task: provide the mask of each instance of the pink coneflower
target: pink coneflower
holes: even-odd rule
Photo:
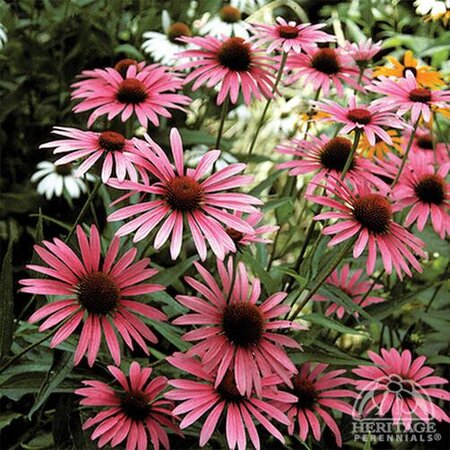
[[[144,239],[165,217],[166,219],[156,235],[154,245],[158,250],[172,235],[170,250],[172,258],[176,259],[180,253],[183,237],[183,224],[185,219],[192,234],[195,245],[202,260],[206,258],[207,250],[205,240],[209,243],[214,253],[222,259],[227,251],[236,251],[235,245],[221,223],[242,233],[254,233],[253,228],[244,220],[226,211],[256,212],[254,205],[260,205],[261,201],[250,195],[225,191],[245,185],[252,180],[252,176],[235,175],[245,169],[246,164],[231,164],[201,181],[204,176],[213,166],[220,154],[220,150],[213,150],[205,153],[195,169],[185,169],[181,136],[175,128],[169,133],[174,163],[170,162],[163,150],[147,135],[148,146],[141,141],[134,141],[140,151],[141,165],[159,180],[152,185],[145,185],[126,180],[121,183],[111,179],[110,184],[116,188],[155,195],[153,200],[122,208],[109,216],[108,221],[122,220],[138,214],[140,215],[118,229],[117,235],[124,235],[138,230],[132,239],[136,242]]]
[[[380,105],[376,105],[373,103],[368,105],[364,104],[358,105],[354,96],[349,99],[347,107],[342,106],[337,103],[330,100],[324,100],[321,102],[316,102],[316,106],[318,110],[326,113],[330,115],[322,118],[320,120],[338,122],[345,126],[340,130],[340,134],[346,134],[353,130],[358,130],[365,134],[370,145],[375,146],[377,137],[392,146],[392,137],[381,127],[384,126],[390,128],[404,128],[405,124],[399,117],[392,113],[387,111]]]
[[[359,43],[351,43],[347,41],[344,45],[343,48],[347,54],[349,54],[355,63],[360,66],[364,66],[373,59],[373,57],[381,51],[382,43],[381,41],[374,43],[371,38]]]
[[[241,90],[245,104],[250,104],[252,96],[261,99],[261,94],[268,98],[272,97],[273,81],[273,60],[267,56],[260,55],[258,47],[239,37],[219,37],[208,36],[206,37],[181,37],[180,41],[200,47],[200,50],[188,50],[179,54],[183,57],[196,58],[196,60],[181,65],[179,69],[190,68],[195,68],[186,78],[185,84],[195,80],[191,90],[195,91],[203,84],[210,88],[220,84],[220,88],[217,100],[218,105],[224,102],[225,98],[229,95],[231,102],[236,103]]]
[[[226,228],[227,233],[235,243],[237,247],[242,246],[247,246],[253,243],[271,243],[272,241],[261,236],[262,235],[275,232],[280,228],[276,226],[267,225],[257,226],[264,218],[264,213],[260,212],[252,213],[244,217],[239,211],[234,214],[239,218],[243,218],[254,230],[250,233],[243,233],[232,228]]]
[[[450,163],[443,164],[436,170],[432,164],[428,163],[421,155],[415,157],[411,157],[406,164],[398,183],[394,190],[394,199],[397,199],[396,205],[397,209],[401,209],[412,206],[405,220],[404,227],[408,227],[416,222],[418,230],[422,231],[430,216],[434,231],[443,239],[450,234],[450,218],[449,214],[450,206],[450,183],[445,182],[450,169]]]
[[[287,84],[293,83],[300,79],[306,83],[311,85],[315,91],[320,90],[326,95],[328,94],[331,86],[335,87],[339,96],[343,96],[343,81],[358,91],[362,89],[356,80],[358,76],[358,69],[352,65],[351,58],[340,49],[326,48],[311,49],[305,54],[299,54],[288,56],[286,67],[295,73],[287,79]]]
[[[276,17],[276,25],[258,24],[253,24],[254,40],[256,45],[262,46],[268,43],[267,52],[270,53],[276,50],[288,53],[292,50],[295,53],[299,53],[302,51],[311,51],[315,49],[317,43],[331,42],[336,40],[336,38],[324,32],[319,30],[325,26],[325,24],[318,24],[314,25],[308,24],[298,24],[294,21],[287,22],[283,17]]]
[[[341,219],[336,223],[324,228],[322,233],[326,235],[335,235],[328,244],[330,247],[357,236],[353,251],[354,258],[358,258],[368,245],[368,256],[366,266],[368,275],[374,272],[377,255],[377,246],[381,255],[384,267],[387,273],[391,273],[393,267],[401,280],[403,271],[412,277],[407,261],[420,273],[422,269],[413,252],[420,256],[425,256],[423,249],[425,244],[401,226],[393,221],[393,207],[384,194],[371,189],[368,184],[355,184],[352,192],[345,184],[330,178],[327,182],[326,190],[337,198],[335,199],[324,196],[309,196],[309,199],[322,205],[331,207],[333,211],[322,213],[316,216],[313,220],[334,219]]]
[[[346,401],[340,399],[346,397],[354,398],[358,395],[350,390],[341,388],[343,385],[354,384],[352,379],[341,376],[346,370],[334,370],[326,372],[328,364],[315,364],[305,363],[298,367],[298,374],[294,375],[292,379],[293,388],[289,391],[299,399],[294,405],[280,405],[280,409],[287,413],[290,420],[288,431],[292,436],[297,423],[300,440],[305,441],[310,431],[318,442],[321,438],[321,429],[320,418],[330,429],[334,434],[338,447],[342,446],[342,440],[338,425],[327,409],[339,411],[349,415],[353,414],[353,408]]]
[[[149,353],[145,339],[153,343],[157,342],[156,336],[135,313],[154,320],[167,320],[166,315],[151,306],[126,298],[163,290],[163,286],[150,283],[141,283],[157,273],[155,269],[148,268],[149,258],[132,263],[137,253],[137,248],[130,249],[115,263],[120,243],[118,238],[113,239],[104,258],[101,257],[100,237],[96,227],[92,225],[89,240],[82,228],[77,226],[77,237],[81,258],[68,246],[56,237],[53,242],[43,241],[43,246],[34,245],[35,251],[48,266],[28,265],[27,268],[46,275],[52,279],[24,279],[19,282],[25,286],[21,291],[33,294],[46,295],[68,296],[70,299],[58,300],[40,308],[28,320],[33,323],[46,319],[38,330],[43,331],[62,323],[51,341],[51,347],[55,347],[72,335],[80,324],[83,323],[74,359],[75,365],[79,363],[86,352],[90,367],[96,360],[103,334],[109,350],[116,364],[120,364],[120,348],[115,329],[120,334],[127,345],[133,349],[133,339],[145,353]]]
[[[89,128],[98,117],[108,113],[108,121],[120,114],[122,122],[127,121],[134,112],[138,120],[143,127],[147,127],[149,121],[155,125],[159,125],[159,116],[172,117],[167,108],[183,110],[182,106],[190,103],[191,99],[187,96],[174,93],[182,87],[183,81],[172,73],[169,72],[169,68],[157,65],[148,66],[139,71],[136,65],[132,64],[128,66],[125,76],[114,68],[97,69],[94,76],[82,80],[72,85],[75,89],[72,94],[72,99],[83,99],[80,103],[74,107],[73,111],[79,113],[94,109],[89,118],[88,123]]]
[[[360,269],[351,273],[349,264],[345,264],[340,271],[336,268],[326,281],[326,284],[333,286],[349,296],[354,304],[363,308],[372,304],[380,303],[385,301],[385,299],[381,297],[377,297],[369,294],[363,301],[363,297],[369,289],[372,291],[380,290],[383,286],[380,284],[375,284],[372,288],[372,282],[368,280],[361,280],[361,278],[363,271]],[[319,301],[327,301],[331,300],[332,304],[327,308],[325,314],[329,316],[335,313],[338,318],[342,319],[346,311],[344,307],[333,302],[333,298],[321,294],[317,294],[312,297],[312,300]],[[353,316],[358,317],[358,312],[354,312]]]
[[[421,115],[425,121],[430,122],[432,107],[449,107],[450,97],[450,92],[446,91],[429,89],[420,87],[415,77],[411,71],[407,71],[404,78],[394,81],[386,77],[380,77],[380,81],[374,81],[372,86],[367,86],[367,89],[386,96],[375,101],[374,103],[386,109],[395,110],[396,114],[403,115],[410,110],[413,123],[417,121]]]
[[[363,378],[363,380],[356,380],[356,386],[361,391],[360,398],[360,404],[357,412],[364,416],[377,408],[377,415],[383,417],[390,412],[395,425],[403,424],[409,431],[413,414],[425,423],[431,418],[441,421],[450,422],[448,415],[438,406],[431,401],[431,397],[450,401],[450,393],[442,389],[428,386],[436,384],[445,384],[449,382],[444,378],[432,375],[433,369],[424,365],[426,357],[421,355],[413,360],[410,350],[404,350],[401,354],[395,349],[381,349],[381,356],[369,350],[368,355],[376,366],[360,366],[352,371],[357,375]]]
[[[172,414],[173,402],[163,399],[161,395],[167,384],[167,378],[162,376],[155,377],[149,381],[153,368],[140,368],[139,362],[131,362],[128,378],[119,368],[108,365],[108,369],[115,379],[116,383],[115,388],[103,382],[96,380],[83,381],[84,385],[89,387],[77,389],[74,393],[84,397],[79,403],[84,406],[104,407],[101,411],[85,422],[82,428],[85,430],[95,425],[95,429],[91,436],[92,441],[99,438],[97,445],[100,448],[107,444],[114,447],[126,440],[126,450],[145,450],[149,448],[159,449],[160,443],[167,450],[171,447],[165,427],[179,433],[177,426],[173,423]]]
[[[230,449],[247,450],[247,433],[256,450],[261,449],[259,436],[254,422],[261,424],[270,434],[283,443],[285,442],[283,436],[273,424],[274,420],[284,425],[289,425],[289,420],[274,403],[283,406],[296,401],[296,397],[286,392],[278,390],[276,386],[281,381],[275,376],[269,376],[261,379],[261,395],[259,399],[253,395],[244,397],[238,390],[232,374],[228,371],[218,383],[217,376],[204,368],[199,361],[179,353],[167,358],[172,365],[196,377],[200,381],[177,379],[168,381],[175,389],[165,394],[166,398],[181,402],[172,412],[177,415],[186,414],[180,424],[181,429],[187,428],[207,412],[209,413],[200,431],[199,444],[202,448],[210,439],[216,428],[220,418],[224,416],[227,442]]]
[[[438,142],[436,137],[429,128],[419,127],[415,132],[410,152],[411,157],[417,156],[421,155],[428,162],[434,164],[444,164],[450,162],[450,157],[446,148],[446,144],[442,142]],[[403,138],[403,148],[406,149],[407,144],[409,141],[412,131],[405,129],[402,136]]]
[[[53,133],[67,138],[46,143],[41,145],[40,148],[54,148],[53,154],[65,153],[69,153],[62,157],[55,162],[56,165],[63,165],[79,159],[84,159],[84,161],[77,170],[76,176],[82,177],[103,155],[104,157],[101,174],[103,183],[105,183],[110,179],[114,167],[118,179],[122,182],[127,174],[132,180],[137,181],[137,171],[130,157],[134,148],[133,141],[127,139],[120,133],[110,130],[101,132],[83,131],[78,129],[67,127],[54,127]]]
[[[330,138],[323,134],[318,137],[311,135],[308,136],[309,140],[293,139],[286,144],[279,145],[275,150],[280,153],[294,156],[294,159],[277,165],[278,169],[289,169],[289,175],[294,176],[306,174],[314,172],[315,174],[312,179],[307,188],[307,193],[312,194],[320,181],[326,179],[328,175],[338,178],[340,177],[352,150],[353,142],[347,138],[340,136]],[[354,181],[365,179],[382,190],[389,190],[388,186],[383,182],[379,175],[384,176],[388,175],[385,170],[361,156],[355,154],[350,164],[346,177],[347,178]]]
[[[226,268],[222,261],[217,260],[217,268],[221,283],[221,288],[210,273],[198,263],[193,263],[206,284],[201,283],[191,277],[186,277],[186,282],[204,297],[180,295],[176,297],[179,302],[195,312],[178,318],[172,323],[179,325],[205,325],[184,335],[184,341],[200,341],[188,351],[188,355],[199,355],[207,371],[217,371],[216,388],[228,370],[233,371],[237,388],[242,395],[250,395],[253,388],[261,395],[261,376],[276,374],[290,386],[289,376],[297,370],[282,347],[299,348],[299,344],[290,337],[272,332],[287,328],[302,329],[299,325],[287,320],[271,320],[281,316],[290,310],[289,306],[280,304],[288,295],[283,292],[276,293],[260,304],[256,304],[261,294],[260,280],[254,278],[250,289],[247,271],[240,262],[233,277],[233,262],[230,257]]]

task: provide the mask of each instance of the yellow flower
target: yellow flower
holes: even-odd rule
[[[431,21],[437,21],[442,20],[444,26],[447,27],[448,24],[450,20],[450,10],[447,9],[445,12],[443,12],[435,14],[430,14],[424,17],[426,22]]]
[[[405,53],[403,60],[403,64],[398,60],[391,56],[387,56],[387,60],[395,67],[379,67],[374,69],[373,75],[374,77],[385,76],[390,76],[399,78],[404,77],[407,71],[411,71],[416,78],[419,84],[424,87],[429,87],[431,88],[446,85],[440,73],[434,70],[429,66],[422,66],[418,67],[418,61],[413,56],[412,52],[408,50]]]
[[[371,159],[375,156],[380,159],[381,159],[394,148],[397,152],[402,153],[403,151],[401,145],[402,141],[402,137],[397,135],[397,132],[394,130],[388,130],[387,132],[391,138],[394,143],[390,146],[382,140],[376,138],[375,146],[371,146],[368,141],[366,136],[363,133],[357,150],[370,159]]]

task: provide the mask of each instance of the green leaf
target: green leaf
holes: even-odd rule
[[[326,329],[331,329],[342,333],[353,334],[361,334],[359,331],[341,324],[341,323],[322,315],[316,313],[312,313],[306,315],[300,316],[300,319],[308,321],[321,326]]]
[[[250,266],[255,275],[260,279],[264,288],[268,294],[272,294],[277,292],[278,288],[277,283],[273,279],[270,274],[266,271],[264,267],[260,265],[250,253],[247,251],[242,254],[242,262]]]
[[[180,328],[179,328],[167,323],[148,319],[148,321],[155,330],[159,332],[162,336],[181,351],[184,352],[189,348],[189,344],[182,340],[179,333]]]
[[[170,286],[178,280],[192,265],[194,261],[198,260],[198,256],[194,256],[172,267],[166,268],[156,266],[159,271],[152,279],[153,283],[161,284],[165,286]]]
[[[14,302],[13,295],[12,253],[13,241],[11,233],[8,245],[7,250],[2,263],[0,278],[0,361],[8,354],[11,347],[13,335]]]
[[[73,359],[71,353],[66,353],[54,352],[54,360],[40,388],[34,404],[29,413],[27,418],[31,419],[33,415],[44,403],[66,377],[73,369]]]
[[[62,228],[68,230],[66,231],[70,231],[71,227],[71,226],[63,222],[48,216],[44,215],[40,214],[30,214],[30,217],[36,217],[41,218],[46,221],[52,223],[59,225]]]
[[[260,195],[263,191],[271,187],[275,181],[283,172],[284,171],[278,170],[277,170],[252,189],[249,193],[251,195],[256,196]]]
[[[143,55],[137,48],[130,44],[123,44],[119,45],[114,48],[114,54],[123,53],[130,57],[134,58],[138,60],[142,60],[146,58]]]
[[[12,400],[17,401],[26,394],[37,394],[39,391],[45,379],[45,374],[36,372],[24,372],[6,376],[4,375],[0,376],[0,395],[8,397]],[[54,391],[54,393],[71,393],[80,386],[80,382],[74,378],[65,378]]]
[[[339,305],[344,307],[347,312],[353,313],[357,312],[368,319],[373,320],[372,316],[365,311],[365,309],[358,305],[353,302],[351,297],[344,292],[340,289],[335,286],[328,284],[324,284],[319,290],[333,302]]]
[[[12,421],[21,417],[22,417],[22,414],[15,412],[8,411],[10,412],[5,412],[0,414],[0,430],[10,425]]]

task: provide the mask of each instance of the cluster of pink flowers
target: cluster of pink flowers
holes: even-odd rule
[[[78,176],[92,170],[100,163],[101,182],[124,193],[114,204],[137,195],[139,199],[109,214],[108,222],[123,221],[105,253],[98,228],[92,225],[89,236],[81,226],[76,228],[77,248],[56,238],[34,247],[46,266],[30,265],[26,267],[47,277],[22,279],[23,293],[63,297],[40,308],[28,319],[33,323],[42,321],[39,331],[54,329],[52,348],[74,335],[78,338],[74,361],[78,365],[86,354],[89,367],[99,359],[102,336],[117,367],[121,363],[122,341],[132,350],[135,343],[148,355],[148,342],[156,344],[158,340],[146,320],[167,321],[166,314],[136,297],[162,291],[165,287],[148,281],[158,273],[147,258],[137,259],[137,248],[120,249],[120,237],[131,234],[134,243],[147,239],[156,251],[168,244],[173,261],[180,257],[187,234],[191,237],[201,261],[216,261],[211,270],[196,261],[194,265],[200,279],[188,275],[185,280],[191,295],[176,295],[177,303],[190,311],[173,320],[174,325],[192,327],[182,338],[193,345],[183,354],[177,353],[166,359],[187,378],[152,377],[152,369],[132,361],[128,375],[115,366],[107,366],[117,386],[99,380],[83,381],[84,387],[77,390],[83,406],[104,408],[85,422],[84,429],[97,425],[91,437],[100,445],[116,446],[127,440],[126,450],[169,447],[168,430],[177,433],[205,417],[199,437],[200,447],[208,442],[224,416],[228,448],[247,449],[247,436],[256,449],[261,448],[258,424],[277,440],[284,442],[281,426],[304,441],[311,435],[320,441],[324,424],[333,432],[338,446],[342,445],[341,433],[333,415],[335,411],[348,415],[367,414],[377,407],[380,417],[390,413],[395,421],[409,425],[413,414],[424,420],[450,420],[428,397],[450,400],[445,391],[427,386],[447,382],[443,377],[431,376],[424,357],[412,358],[410,351],[382,350],[381,356],[370,352],[372,363],[353,370],[354,379],[340,369],[331,371],[327,364],[294,364],[292,352],[302,349],[298,341],[306,327],[285,317],[292,309],[285,302],[287,292],[264,295],[258,278],[249,276],[248,269],[232,255],[254,242],[269,242],[262,235],[277,230],[277,226],[261,225],[263,201],[239,190],[250,185],[253,177],[243,174],[247,164],[235,163],[216,171],[220,148],[206,152],[194,169],[186,167],[181,133],[174,127],[170,132],[170,155],[152,139],[150,129],[143,139],[127,136],[114,129],[112,120],[119,115],[122,122],[158,127],[162,118],[171,118],[171,110],[184,110],[192,99],[179,91],[218,87],[216,103],[258,100],[278,95],[275,68],[287,71],[286,84],[300,80],[326,95],[334,88],[341,97],[350,87],[355,91],[345,106],[328,99],[314,102],[322,122],[340,125],[336,136],[306,134],[276,148],[279,153],[295,158],[278,165],[292,176],[314,174],[306,191],[307,199],[330,210],[316,213],[314,221],[332,220],[321,229],[331,247],[353,239],[353,258],[363,261],[370,276],[380,260],[386,272],[412,276],[412,268],[421,272],[420,257],[425,257],[424,243],[407,229],[414,224],[422,231],[429,218],[436,233],[443,239],[450,234],[450,186],[445,180],[450,168],[448,156],[441,145],[438,169],[417,141],[410,153],[420,117],[427,123],[436,107],[449,106],[449,92],[420,88],[410,70],[400,82],[384,78],[372,82],[366,63],[380,50],[380,44],[365,43],[323,48],[316,44],[331,44],[337,39],[320,30],[324,25],[299,24],[279,18],[274,25],[255,24],[249,41],[239,37],[180,37],[180,41],[190,45],[177,69],[125,59],[113,67],[84,71],[73,87],[74,113],[91,111],[86,127],[91,128],[100,116],[106,116],[107,126],[102,132],[55,126],[54,133],[63,138],[40,146],[64,154],[55,164],[79,161]],[[386,300],[380,296],[363,296],[368,289],[381,289],[379,284],[372,285],[361,269],[352,272],[348,263],[332,273],[325,283],[343,291],[359,309]],[[404,160],[391,154],[383,160],[370,161],[356,149],[360,137],[365,136],[372,147],[380,141],[392,145],[391,128],[409,136]],[[333,302],[325,312],[342,319],[347,310]],[[378,100],[361,102],[354,97],[371,91],[382,95]],[[364,399],[371,392],[371,403],[356,411],[353,400]],[[403,223],[395,214],[409,208]],[[312,299],[325,302],[330,298],[318,293]]]

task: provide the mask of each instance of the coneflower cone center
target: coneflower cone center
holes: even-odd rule
[[[328,75],[338,74],[340,70],[340,65],[335,50],[330,48],[324,48],[317,51],[314,55],[311,60],[311,66],[315,69],[319,71]]]
[[[293,395],[297,396],[298,400],[297,404],[299,408],[304,409],[310,409],[314,404],[316,400],[317,396],[316,389],[314,383],[303,376],[298,374],[293,376],[292,381],[293,387],[292,391]]]
[[[221,382],[217,388],[217,392],[219,393],[223,400],[236,402],[240,401],[243,397],[239,392],[236,385],[233,374],[229,369],[225,375]]]
[[[422,202],[427,203],[438,205],[442,204],[445,198],[445,182],[443,178],[437,175],[430,174],[422,177],[415,186],[414,189],[417,196]]]
[[[120,151],[124,149],[125,143],[125,138],[119,133],[112,131],[104,131],[99,135],[98,142],[101,148],[107,151]]]
[[[227,5],[220,10],[219,15],[222,21],[228,23],[235,23],[241,20],[241,11],[233,6]]]
[[[222,320],[222,325],[226,338],[235,345],[243,347],[247,347],[258,344],[258,343],[262,337],[264,329],[264,322],[262,314],[256,305],[246,302],[228,304],[224,312]]]
[[[175,210],[184,212],[193,211],[199,208],[204,196],[204,190],[198,182],[189,176],[180,176],[174,178],[165,184],[166,191],[165,196],[167,203]]]
[[[348,139],[341,137],[335,137],[325,144],[322,149],[320,153],[320,160],[322,164],[326,169],[331,170],[335,170],[341,172],[344,168],[347,160],[351,152],[352,146],[352,142]],[[353,158],[350,166],[350,170],[354,168],[355,164],[355,158]]]
[[[224,66],[234,71],[245,71],[249,69],[251,62],[251,50],[249,45],[245,43],[244,39],[237,37],[231,37],[224,42],[218,52],[218,58],[220,63]]]
[[[90,313],[102,315],[108,314],[110,312],[116,307],[120,297],[120,291],[114,280],[109,274],[102,272],[93,272],[87,274],[82,277],[77,286],[77,297],[80,304]]]
[[[151,407],[149,403],[148,395],[144,392],[140,391],[128,391],[121,396],[121,408],[125,415],[129,418],[135,421],[145,421],[148,417],[150,413]]]
[[[406,77],[407,72],[410,71],[413,75],[415,78],[417,74],[417,71],[415,67],[409,66],[405,66],[402,73],[404,78],[405,77]]]
[[[134,66],[138,67],[138,64],[136,60],[128,58],[126,58],[119,61],[115,64],[114,69],[120,73],[123,78],[125,79],[128,68],[133,65]]]
[[[428,135],[424,135],[417,138],[417,143],[418,147],[424,150],[433,150],[433,140],[431,135],[429,133]]]
[[[412,90],[409,94],[409,99],[413,102],[415,102],[426,103],[430,101],[432,96],[430,91],[431,90],[422,88]]]
[[[299,30],[294,26],[287,25],[285,26],[280,26],[278,30],[279,35],[281,38],[288,39],[293,39],[299,36]]]
[[[369,194],[355,200],[353,207],[353,216],[362,226],[368,229],[368,230],[377,234],[385,234],[389,229],[392,216],[392,209],[390,203],[385,198],[378,194]]]
[[[147,97],[147,93],[144,84],[139,80],[135,78],[128,78],[119,83],[118,90],[116,96],[118,102],[125,104],[137,104],[141,103],[145,101]]]
[[[183,45],[184,43],[177,40],[177,38],[185,36],[189,37],[193,35],[188,25],[184,23],[180,22],[176,22],[169,27],[167,34],[169,41],[176,44]]]
[[[66,163],[68,164],[55,165],[55,169],[56,173],[64,177],[64,176],[68,176],[71,175],[73,165],[70,163]]]
[[[403,398],[409,398],[413,397],[415,389],[414,383],[412,381],[403,379],[399,376],[394,374],[390,376],[390,377],[386,387],[392,393]]]
[[[349,110],[347,113],[347,119],[348,119],[353,122],[356,123],[363,125],[367,125],[371,122],[372,118],[372,114],[369,110],[362,108],[356,108]]]

